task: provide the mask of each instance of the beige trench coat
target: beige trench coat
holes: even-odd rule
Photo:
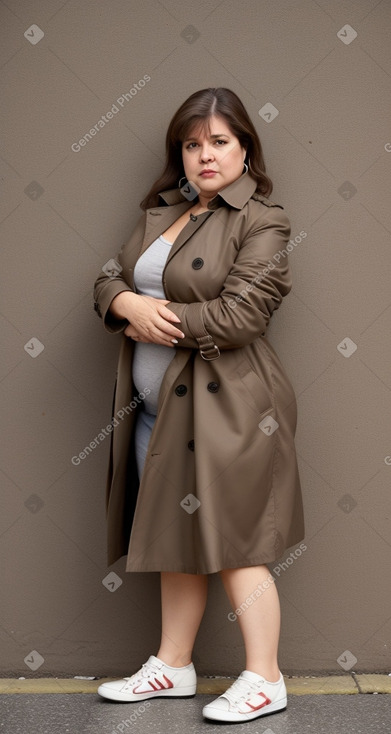
[[[292,287],[286,247],[290,233],[290,223],[282,207],[255,193],[256,183],[247,172],[223,190],[209,203],[208,210],[187,223],[173,244],[163,274],[163,286],[170,309],[179,316],[185,337],[175,348],[177,353],[165,373],[159,396],[158,414],[152,434],[143,474],[139,482],[134,455],[134,424],[144,396],[136,394],[131,375],[134,341],[124,336],[121,344],[113,407],[110,462],[107,482],[108,564],[127,554],[126,571],[169,571],[207,574],[223,569],[257,565],[274,561],[304,537],[302,497],[294,441],[297,417],[295,393],[278,357],[265,335],[269,320]],[[178,189],[160,193],[161,205],[144,212],[129,239],[116,258],[121,270],[116,274],[99,274],[94,287],[95,309],[109,332],[120,332],[128,323],[114,318],[108,310],[112,299],[121,291],[134,289],[133,272],[138,256],[194,203],[185,199]]]

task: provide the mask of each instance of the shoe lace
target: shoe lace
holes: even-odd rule
[[[141,681],[146,678],[147,678],[152,674],[158,673],[158,669],[152,664],[148,662],[142,664],[142,668],[131,676],[125,677],[124,680],[134,682]]]
[[[229,702],[235,705],[241,700],[243,700],[247,698],[251,692],[258,690],[256,685],[250,681],[242,679],[237,679],[227,690],[223,695],[229,700]]]

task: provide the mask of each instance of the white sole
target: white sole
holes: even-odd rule
[[[259,711],[250,712],[247,714],[243,714],[216,709],[206,713],[203,712],[203,716],[208,719],[227,722],[236,722],[252,720],[259,717],[283,711],[287,708],[287,698],[285,698],[268,705]]]
[[[98,688],[97,693],[104,698],[111,700],[132,703],[145,700],[164,697],[171,698],[190,698],[195,696],[196,692],[196,688],[193,686],[181,687],[176,689],[162,690],[156,693],[152,692],[148,694],[141,694],[138,696],[135,694],[127,694],[120,691],[115,691],[111,689],[105,689],[104,684]]]

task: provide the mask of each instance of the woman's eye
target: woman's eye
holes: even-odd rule
[[[219,145],[216,147],[222,147],[227,144],[227,141],[222,139],[218,139],[215,141],[214,142]],[[195,148],[195,147],[199,144],[193,141],[194,142],[190,142],[186,147],[186,149],[191,150]]]

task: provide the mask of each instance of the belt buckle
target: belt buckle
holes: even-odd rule
[[[219,357],[220,355],[220,351],[216,344],[212,346],[216,353],[213,355],[209,356],[205,356],[207,353],[212,347],[208,347],[207,349],[200,349],[200,354],[202,358],[206,361],[211,361]]]

